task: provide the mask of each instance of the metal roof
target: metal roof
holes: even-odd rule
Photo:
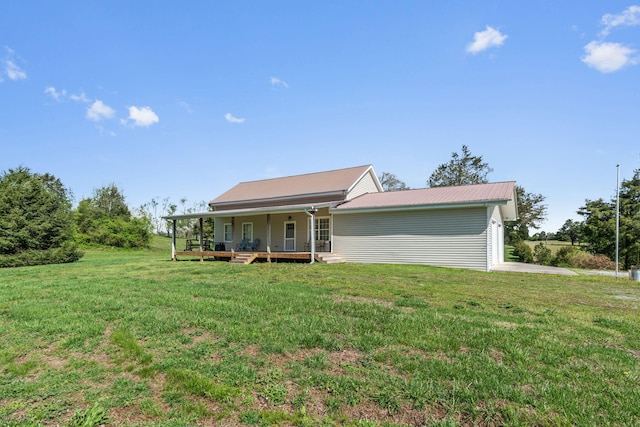
[[[515,205],[515,181],[449,187],[440,187],[379,193],[367,193],[342,204],[332,210],[335,213],[368,210],[382,210],[392,208],[431,207],[441,207],[455,205],[500,204],[512,204],[513,208],[509,216],[517,217],[517,212]]]
[[[345,195],[359,179],[372,169],[371,165],[343,169],[277,178],[245,182],[241,182],[210,202],[210,206],[237,204],[259,201],[296,199],[307,196],[324,195]]]

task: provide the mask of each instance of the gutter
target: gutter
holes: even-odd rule
[[[402,205],[383,207],[377,206],[358,208],[330,208],[330,212],[334,214],[344,214],[361,213],[382,212],[407,211],[440,209],[462,208],[485,207],[489,207],[499,205],[506,205],[509,200],[496,200],[494,201],[468,203],[453,203],[424,205]]]

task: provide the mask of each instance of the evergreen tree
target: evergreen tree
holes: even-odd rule
[[[623,180],[620,189],[620,219],[619,238],[620,242],[619,253],[620,261],[625,269],[640,264],[640,169],[636,169],[632,180]],[[582,230],[584,240],[588,245],[590,251],[595,254],[603,254],[614,260],[615,256],[616,202],[614,197],[610,202],[606,202],[601,198],[597,200],[587,200],[577,213],[585,218]]]
[[[452,159],[447,163],[440,164],[438,167],[430,176],[427,183],[429,187],[455,186],[488,183],[487,175],[493,171],[486,162],[484,162],[482,156],[473,156],[467,146],[463,144],[461,155],[456,152],[452,153]]]
[[[71,203],[69,193],[60,181],[52,175],[31,173],[29,169],[21,166],[16,169],[11,169],[0,177],[0,255],[14,256],[22,254],[19,261],[8,261],[4,258],[0,265],[31,265],[35,263],[27,259],[37,259],[39,264],[78,260],[82,255],[72,243],[73,233],[73,226],[71,212]],[[35,255],[33,251],[47,252]],[[64,247],[64,255],[59,251]]]

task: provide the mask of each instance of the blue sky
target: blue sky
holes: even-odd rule
[[[391,171],[412,188],[424,187],[431,172],[465,144],[492,166],[491,181],[515,180],[528,191],[545,195],[549,218],[542,228],[554,232],[587,200],[615,195],[616,165],[621,164],[621,178],[631,178],[633,170],[640,167],[640,3],[617,1],[391,1],[240,1],[236,2],[118,1],[2,2],[0,19],[0,171],[23,165],[35,172],[55,174],[74,194],[76,202],[101,187],[115,182],[133,208],[154,198],[187,199],[187,205],[209,200],[242,181],[372,164],[378,174]]]

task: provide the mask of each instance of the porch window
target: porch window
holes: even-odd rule
[[[321,217],[315,219],[315,241],[326,241],[330,240],[330,217]]]
[[[242,223],[242,239],[246,239],[250,241],[253,241],[253,223]]]
[[[233,231],[232,224],[230,223],[225,223],[224,226],[224,242],[232,242],[233,240]]]

